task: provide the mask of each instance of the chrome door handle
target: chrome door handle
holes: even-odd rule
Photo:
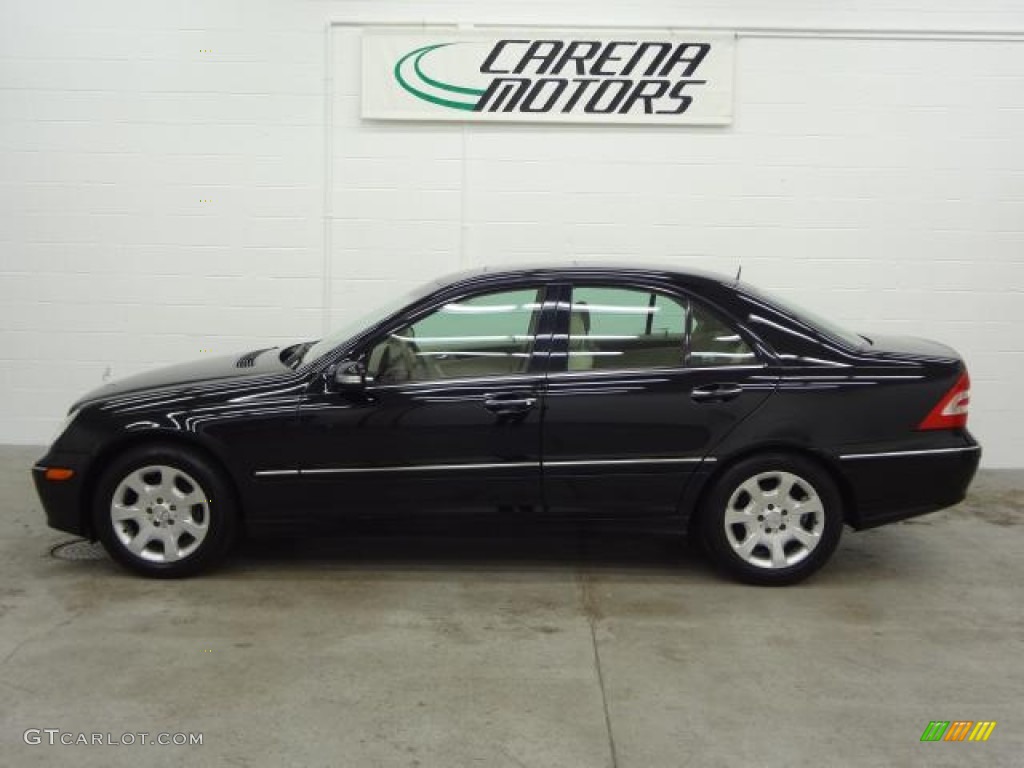
[[[697,402],[724,402],[735,398],[742,394],[743,390],[741,386],[734,384],[712,384],[706,386],[694,388],[691,392],[691,399]]]
[[[508,414],[523,413],[533,408],[538,398],[532,397],[522,397],[510,395],[499,395],[485,395],[483,402],[484,407],[488,410],[498,414]]]

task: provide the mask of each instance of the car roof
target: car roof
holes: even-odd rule
[[[535,275],[559,276],[588,275],[605,275],[642,276],[666,278],[681,282],[706,281],[727,285],[736,285],[739,276],[729,277],[716,272],[669,263],[656,263],[633,261],[596,261],[573,261],[562,263],[545,262],[504,265],[487,265],[447,275],[439,279],[438,283],[448,285],[488,277],[515,277]]]

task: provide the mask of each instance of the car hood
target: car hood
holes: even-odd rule
[[[111,382],[91,391],[77,401],[70,409],[73,410],[97,401],[108,400],[115,397],[145,392],[189,389],[207,383],[246,379],[254,376],[285,372],[289,370],[279,358],[278,347],[251,351],[243,355],[218,356],[166,367]]]

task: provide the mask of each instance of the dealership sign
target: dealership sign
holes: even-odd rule
[[[406,33],[386,30],[367,30],[362,37],[362,116],[373,119],[662,124],[724,124],[731,123],[734,35],[713,34],[610,32],[602,30],[525,31],[510,29],[499,34],[447,31]]]

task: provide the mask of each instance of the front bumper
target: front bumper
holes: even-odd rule
[[[50,452],[38,461],[32,469],[32,474],[36,489],[45,512],[48,525],[55,529],[78,535],[92,537],[91,528],[85,495],[85,479],[89,455],[64,452]],[[73,471],[73,476],[64,480],[47,480],[45,471],[51,468],[65,468]]]

